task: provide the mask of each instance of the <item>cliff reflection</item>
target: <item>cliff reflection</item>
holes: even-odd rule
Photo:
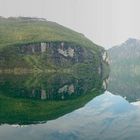
[[[89,101],[98,95],[100,95],[107,87],[107,83],[99,74],[91,73],[93,74],[79,75],[57,74],[34,75],[1,75],[0,78],[0,124],[6,123],[13,124],[30,124],[43,122],[49,120],[54,119],[68,113],[85,105]]]

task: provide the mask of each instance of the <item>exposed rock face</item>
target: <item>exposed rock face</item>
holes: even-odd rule
[[[129,39],[120,45],[112,47],[112,48],[108,50],[109,56],[110,54],[111,64],[120,64],[124,65],[125,63],[127,64],[129,63],[134,64],[140,57],[140,40],[129,38],[131,39]]]
[[[108,54],[110,55],[110,63],[111,71],[116,73],[118,71],[129,71],[131,73],[139,73],[140,65],[140,40],[129,38],[131,39],[129,39],[120,45],[112,47],[112,48],[108,50]]]
[[[103,51],[102,55],[102,59],[105,63],[109,64],[109,57],[106,51]]]
[[[25,54],[30,54],[39,53],[37,52],[41,53],[46,52],[47,47],[49,47],[49,42],[48,44],[43,42],[40,43],[32,44],[21,45],[19,48],[20,48],[19,51],[20,53]]]
[[[107,56],[104,49],[100,46],[96,45],[82,34],[74,31],[65,27],[54,22],[47,21],[43,19],[39,19],[27,17],[21,17],[19,18],[1,18],[0,21],[0,61],[0,73],[5,72],[17,71],[28,71],[37,72],[35,71],[43,72],[48,70],[50,71],[63,70],[76,71],[74,70],[81,71],[82,70],[88,72],[93,71],[97,71],[101,74],[102,73],[103,63],[107,63]]]
[[[69,43],[59,42],[48,42],[50,43],[41,42],[41,43],[25,45],[20,46],[19,53],[26,55],[29,54],[31,55],[39,53],[44,53],[44,52],[48,55],[46,59],[47,60],[51,61],[54,65],[57,65],[62,66],[67,64],[65,62],[73,64],[78,63],[84,63],[82,62],[87,61],[87,63],[89,63],[93,61],[94,57],[93,53],[88,49],[85,49],[77,45]]]
[[[101,52],[96,52],[89,48],[81,47],[81,46],[74,43],[64,42],[42,42],[38,43],[34,43],[19,45],[10,48],[10,47],[6,50],[0,51],[0,69],[19,68],[31,68],[31,69],[35,67],[41,69],[48,69],[57,68],[55,69],[64,68],[72,68],[74,65],[79,64],[85,64],[90,66],[89,68],[93,67],[92,68],[100,73],[101,73],[103,63],[107,63],[108,65],[108,57],[106,51],[102,49]]]
[[[107,78],[103,80],[103,84],[102,85],[103,89],[107,90],[109,82],[109,78]]]

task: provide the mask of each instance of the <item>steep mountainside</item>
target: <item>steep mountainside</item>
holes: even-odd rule
[[[138,72],[140,68],[140,40],[129,38],[131,39],[129,39],[124,43],[118,46],[113,47],[110,49],[108,51],[110,57],[110,61],[111,69],[116,71],[128,69],[126,70],[129,71]]]
[[[93,43],[81,34],[64,27],[56,23],[48,21],[44,19],[31,18],[27,17],[11,18],[2,18],[1,16],[0,21],[0,72],[22,71],[26,72],[35,70],[42,71],[46,70],[71,69],[76,69],[80,67],[88,69],[102,73],[102,69],[107,66],[108,62],[107,63],[108,57],[106,51],[101,47]]]
[[[109,81],[109,85],[108,90],[114,94],[118,94],[126,98],[128,101],[133,102],[134,102],[140,99],[140,95],[139,93],[140,89],[139,85],[140,81],[140,40],[134,39],[130,38],[132,39],[129,39],[124,43],[119,46],[116,46],[108,50],[108,52],[110,59],[110,65],[111,71]]]

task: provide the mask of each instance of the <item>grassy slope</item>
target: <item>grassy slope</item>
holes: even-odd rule
[[[46,21],[42,21],[38,19],[32,20],[34,19],[26,18],[7,18],[9,19],[4,18],[0,18],[0,48],[5,47],[9,45],[20,44],[31,43],[45,41],[60,41],[73,42],[85,47],[88,47],[97,50],[99,49],[99,46],[96,45],[89,40],[81,34],[71,30],[58,24],[54,22]]]
[[[41,69],[56,69],[56,67],[50,63],[45,64],[43,60],[47,60],[48,53],[47,55],[43,54],[39,55],[38,54],[30,55],[24,55],[22,56],[17,54],[18,46],[21,44],[35,43],[42,42],[57,42],[62,41],[76,44],[79,46],[86,48],[90,48],[90,49],[95,55],[94,67],[98,66],[100,62],[99,57],[101,54],[102,47],[98,46],[92,42],[83,35],[65,27],[53,22],[38,19],[28,18],[18,17],[20,18],[0,18],[0,50],[1,54],[7,56],[6,58],[7,58],[6,62],[1,62],[1,65],[0,65],[2,69],[6,69],[8,65],[9,70],[10,69],[17,68],[22,68],[20,71],[24,68],[31,69],[35,69],[33,70],[38,71]],[[15,48],[13,49],[10,48]]]

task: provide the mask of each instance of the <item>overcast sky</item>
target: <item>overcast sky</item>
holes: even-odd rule
[[[48,20],[57,22],[63,25],[82,33],[89,38],[94,42],[107,48],[121,43],[129,38],[136,38],[140,39],[140,0],[0,0],[0,16],[6,16],[4,17],[15,16],[29,16],[46,18]]]

